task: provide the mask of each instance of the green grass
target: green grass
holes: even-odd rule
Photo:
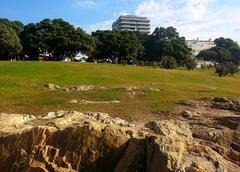
[[[38,115],[49,111],[60,110],[97,111],[107,112],[116,115],[126,117],[137,117],[141,114],[149,115],[159,111],[173,111],[175,103],[188,99],[196,99],[208,96],[226,96],[235,97],[240,96],[240,74],[230,77],[220,78],[216,76],[213,70],[204,70],[206,71],[197,70],[189,72],[183,69],[171,70],[155,69],[148,67],[142,67],[115,65],[80,63],[48,62],[0,62],[0,111],[10,113],[25,113]],[[61,91],[48,91],[43,86],[48,83],[52,83],[64,86],[72,86],[85,84],[117,88],[127,86],[151,87],[160,89],[160,92],[147,92],[138,95],[134,98],[129,98],[128,94],[123,90],[119,89],[102,90],[98,91],[68,93]],[[69,104],[68,101],[72,98],[90,100],[121,100],[120,104],[77,105]]]

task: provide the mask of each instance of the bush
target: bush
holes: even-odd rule
[[[226,63],[217,64],[215,65],[216,73],[220,76],[218,77],[223,77],[228,75],[229,74],[233,75],[232,76],[236,73],[238,72],[238,67],[232,63],[230,62]]]
[[[186,68],[189,70],[194,70],[196,68],[197,64],[195,60],[196,59],[194,59],[190,57],[188,57],[185,62]]]
[[[144,66],[144,61],[138,61],[137,64],[139,66]]]
[[[165,68],[166,69],[175,69],[177,66],[175,58],[166,56],[167,57],[163,57],[161,61],[161,67]]]
[[[227,71],[226,66],[223,64],[217,64],[215,65],[215,69],[216,71],[215,72],[220,76],[218,77],[223,77],[227,75],[228,74]]]
[[[232,76],[239,71],[238,66],[234,65],[231,61],[230,63],[227,63],[226,66],[229,74],[233,75]]]
[[[145,61],[144,64],[146,66],[153,66],[153,62]]]
[[[126,65],[129,63],[125,60],[121,60],[120,63],[125,66]]]
[[[204,70],[206,69],[206,65],[201,64],[201,69]]]
[[[160,63],[158,62],[153,62],[152,66],[154,67],[152,68],[156,68],[160,66]]]

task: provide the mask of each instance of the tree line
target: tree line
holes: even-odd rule
[[[190,70],[194,69],[196,66],[196,62],[192,55],[191,50],[186,43],[185,37],[181,37],[174,26],[165,28],[157,26],[151,35],[141,34],[140,32],[120,31],[96,31],[91,34],[87,34],[84,30],[79,27],[75,27],[68,22],[61,19],[45,19],[37,23],[30,23],[25,25],[19,21],[10,21],[7,19],[0,19],[0,60],[8,60],[12,59],[21,60],[39,60],[39,57],[44,60],[55,61],[59,61],[68,58],[73,61],[78,53],[87,54],[89,62],[106,62],[120,64],[131,64],[159,66],[164,68],[171,69],[183,66]],[[216,71],[221,71],[219,75],[223,76],[233,72],[240,63],[240,49],[237,43],[230,39],[219,38],[215,40],[216,47],[200,52],[196,59],[211,61],[216,63]]]
[[[180,37],[176,29],[172,27],[165,28],[161,27],[156,29],[151,35],[145,35],[138,32],[122,31],[98,31],[94,32],[90,35],[88,34],[80,28],[76,28],[69,23],[61,19],[45,19],[37,23],[32,23],[25,25],[18,21],[10,21],[7,19],[0,19],[0,60],[8,60],[12,59],[23,60],[38,60],[41,55],[45,60],[58,61],[68,58],[74,61],[74,57],[80,52],[89,56],[89,61],[104,61],[108,60],[113,63],[123,63],[132,64],[143,61],[152,62],[161,62],[161,64],[167,68],[173,68],[186,65],[193,69],[195,64],[191,56],[191,50],[187,46],[184,37]]]

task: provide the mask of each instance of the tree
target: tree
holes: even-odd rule
[[[214,43],[215,43],[217,47],[221,47],[226,49],[230,49],[235,47],[239,47],[237,43],[235,43],[232,39],[228,38],[224,39],[226,38],[221,37],[216,39],[215,38]]]
[[[207,61],[217,61],[218,55],[218,53],[213,49],[207,49],[209,50],[204,50],[199,53],[196,57],[197,59]]]
[[[215,72],[220,76],[218,77],[223,77],[227,75],[228,73],[226,66],[223,64],[216,64],[215,66],[215,70],[217,70]]]
[[[119,63],[123,60],[125,60],[129,63],[131,63],[135,61],[136,60],[138,56],[142,54],[144,49],[142,43],[142,42],[138,34],[139,33],[134,32],[124,31],[97,31],[92,33],[92,36],[96,38],[97,42],[97,46],[96,51],[93,57],[91,58],[100,59],[98,60],[110,59],[114,63]]]
[[[11,28],[16,31],[17,34],[19,35],[21,31],[22,31],[24,26],[22,22],[18,21],[9,21],[8,19],[0,18],[0,23],[6,25],[6,26]]]
[[[180,37],[179,34],[175,28],[171,27],[165,28],[161,27],[159,28],[157,27],[151,35],[145,38],[144,44],[145,50],[145,54],[146,58],[150,61],[161,61],[164,56],[169,56],[173,57],[176,61],[178,65],[184,65],[184,63],[187,57],[191,55],[191,50],[187,47],[186,42],[184,37]]]
[[[27,25],[26,25],[20,35],[20,36],[22,43],[23,48],[22,55],[23,56],[27,55],[29,58],[29,60],[37,60],[39,55],[41,52],[40,47],[41,37],[40,32],[37,31],[37,28],[35,24],[31,23]]]
[[[185,64],[187,69],[190,70],[192,70],[196,68],[197,64],[195,60],[196,59],[194,59],[190,57],[186,58]]]
[[[236,73],[238,72],[238,66],[237,66],[231,62],[226,62],[228,63],[223,63],[217,64],[215,65],[216,73],[220,76],[218,77],[223,77],[228,75],[229,74],[233,75],[232,76]]]
[[[239,71],[238,66],[237,67],[234,63],[230,62],[231,63],[227,63],[225,64],[229,74],[233,75],[232,76]]]
[[[22,49],[22,47],[20,43],[20,40],[18,36],[15,31],[11,28],[7,26],[4,24],[0,23],[0,59],[3,60],[7,60],[12,58],[20,53]]]
[[[120,47],[119,60],[126,60],[129,64],[132,63],[137,59],[139,55],[143,53],[144,49],[144,48],[141,41],[138,36],[135,32],[122,31],[121,33],[120,31]]]
[[[161,66],[166,69],[175,69],[177,65],[176,62],[175,58],[166,56],[164,57],[163,57],[161,62]]]
[[[235,48],[231,48],[232,55],[235,59],[236,63],[235,61],[235,64],[240,64],[240,47],[233,47]]]
[[[201,51],[197,56],[198,59],[220,63],[230,63],[230,62],[235,64],[238,65],[240,64],[240,48],[237,43],[236,43],[232,40],[228,38],[219,38],[214,41],[216,45],[216,47],[211,48],[207,50]]]
[[[73,60],[76,55],[80,52],[90,55],[94,52],[95,46],[95,42],[93,38],[85,33],[81,28],[76,28],[69,23],[61,19],[55,19],[51,20],[49,19],[45,19],[40,22],[36,24],[29,24],[25,26],[21,34],[21,38],[23,43],[24,50],[23,52],[30,57],[30,60],[34,60],[41,54],[47,56],[49,56],[49,60],[62,60],[68,57]]]

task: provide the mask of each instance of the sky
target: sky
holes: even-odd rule
[[[89,33],[96,30],[104,30],[111,29],[112,22],[117,19],[121,15],[136,15],[148,17],[151,21],[152,32],[155,27],[165,27],[172,26],[176,27],[181,36],[184,36],[188,39],[210,39],[208,38],[214,39],[218,37],[228,37],[240,43],[240,0],[0,0],[0,18],[7,18],[11,20],[20,20],[25,24],[38,22],[45,18],[62,18],[78,27],[82,28]]]

